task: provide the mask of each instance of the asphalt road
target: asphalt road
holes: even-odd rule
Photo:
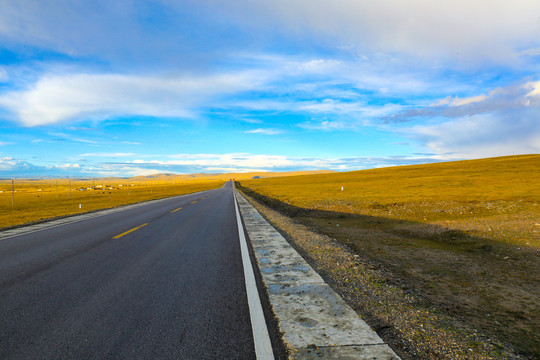
[[[112,214],[0,240],[0,359],[255,359],[251,326],[245,287],[231,183],[220,189],[174,198]]]

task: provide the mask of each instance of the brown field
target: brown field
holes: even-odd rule
[[[241,185],[247,193],[315,230],[335,238],[357,253],[390,272],[392,281],[405,289],[413,289],[420,292],[434,308],[470,328],[478,331],[530,358],[540,358],[540,154],[378,169],[353,172],[241,181]]]

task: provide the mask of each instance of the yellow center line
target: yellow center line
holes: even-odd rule
[[[132,232],[137,230],[149,224],[147,223],[145,223],[141,225],[125,232],[114,237],[113,238],[113,239],[117,239]]]
[[[177,211],[182,209],[182,207],[176,209],[172,211],[170,212],[173,213]]]
[[[197,202],[198,201],[192,201],[191,204],[193,204]]]

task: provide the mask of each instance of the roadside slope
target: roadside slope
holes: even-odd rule
[[[369,170],[346,173],[242,181],[238,188],[311,229],[335,239],[374,266],[387,271],[389,278],[407,293],[419,293],[428,304],[472,331],[484,334],[504,353],[508,347],[530,358],[540,357],[540,290],[536,284],[540,274],[540,223],[540,155],[519,156]],[[354,269],[342,270],[337,264],[333,271],[341,271],[345,275],[355,276],[358,271]],[[353,285],[348,291],[358,292]]]
[[[403,281],[382,266],[369,258],[352,250],[333,238],[315,231],[293,218],[288,217],[243,193],[247,200],[270,222],[340,296],[377,332],[380,337],[392,347],[401,358],[413,360],[420,359],[523,359],[511,349],[438,310],[420,291],[411,288]]]

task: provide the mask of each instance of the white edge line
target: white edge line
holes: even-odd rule
[[[257,360],[274,360],[273,352],[266,323],[263,312],[249,255],[247,244],[236,198],[233,190],[233,196],[237,220],[241,251],[248,301],[249,308],[255,347],[255,352]]]

